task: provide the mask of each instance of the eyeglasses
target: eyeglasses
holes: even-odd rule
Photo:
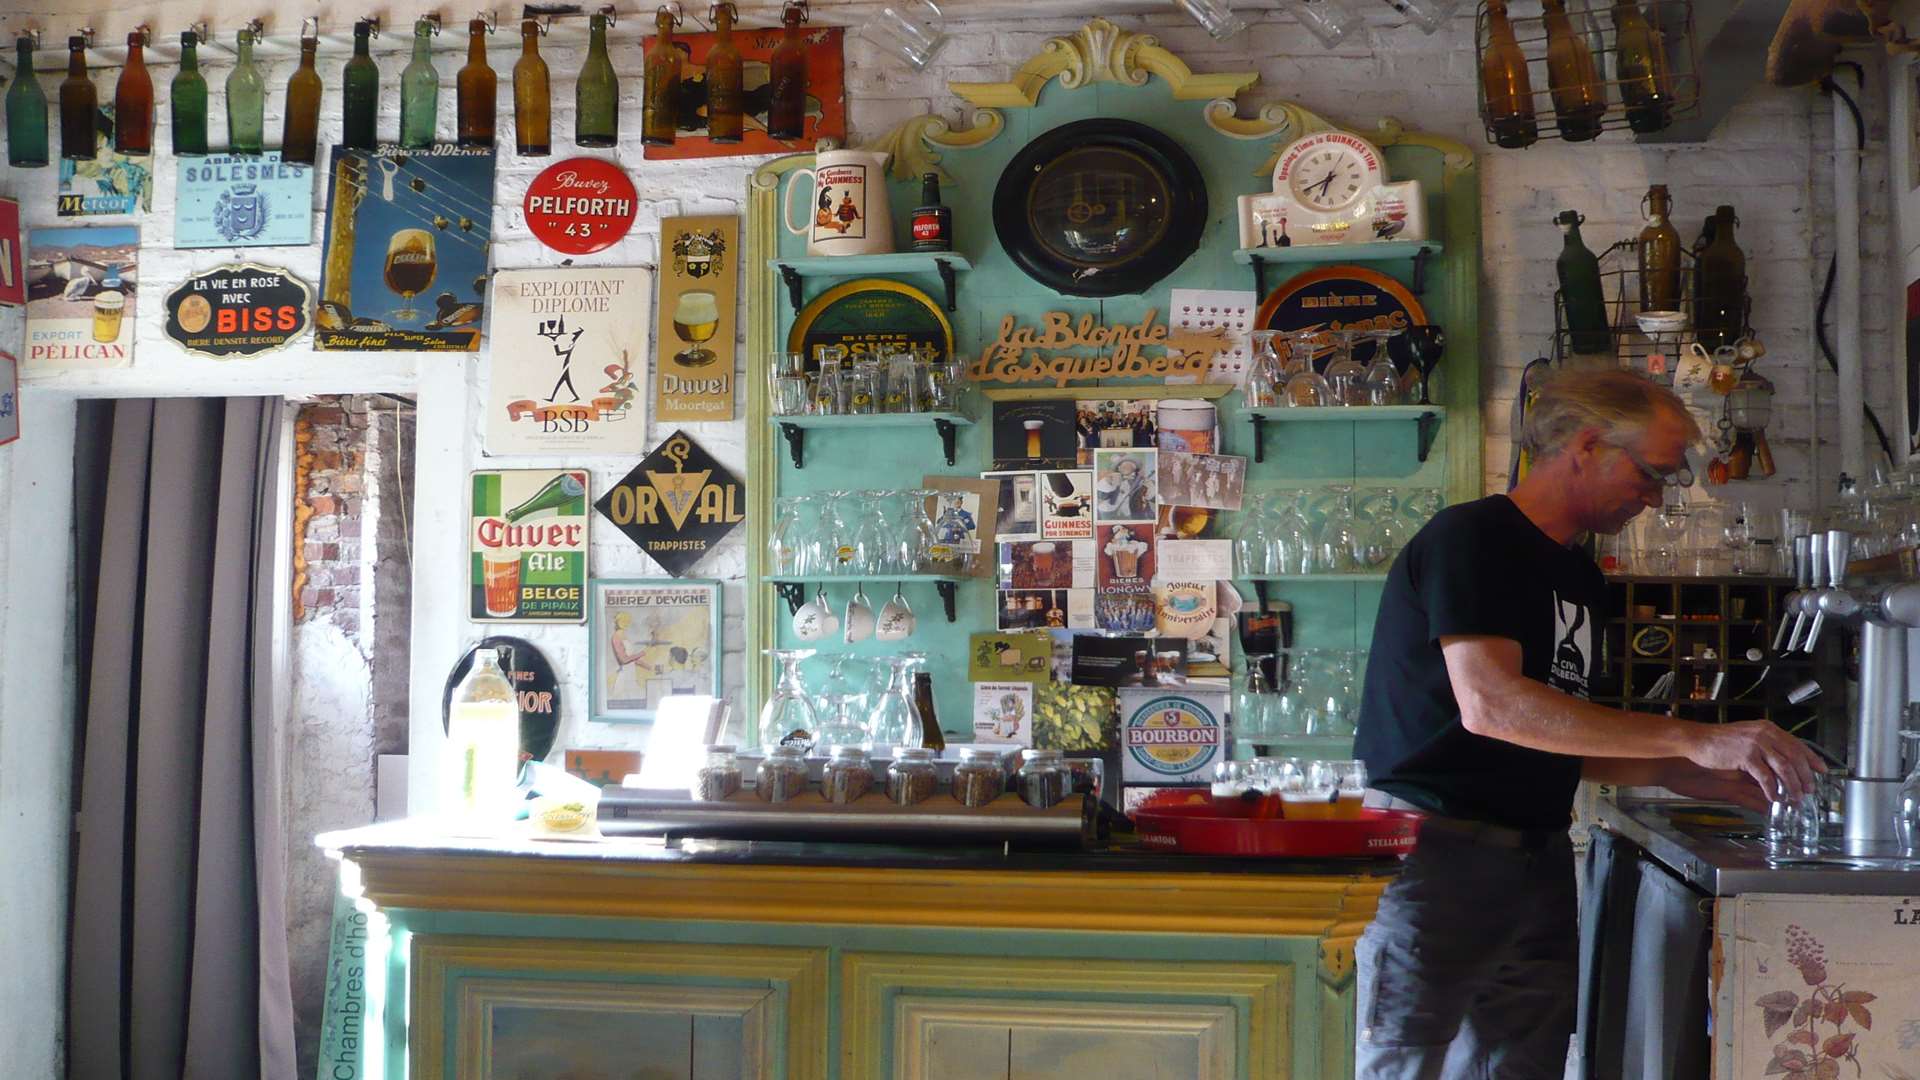
[[[1637,467],[1647,480],[1657,485],[1686,488],[1692,486],[1695,475],[1684,461],[1678,466],[1668,471],[1662,471],[1655,468],[1647,462],[1634,450],[1625,446],[1616,446]]]

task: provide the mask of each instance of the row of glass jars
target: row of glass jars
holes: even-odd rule
[[[1013,789],[1031,808],[1046,809],[1065,799],[1072,789],[1072,777],[1061,750],[1028,749],[1014,778]],[[884,777],[884,796],[895,805],[917,805],[934,796],[940,787],[933,749],[898,746]],[[1006,792],[1006,779],[998,749],[972,748],[962,750],[949,789],[952,798],[968,808],[988,805]],[[786,802],[809,790],[811,780],[803,748],[796,745],[773,746],[755,770],[755,795],[764,802]],[[866,750],[856,746],[837,746],[823,769],[819,792],[830,804],[854,803],[874,789],[876,777]],[[706,759],[689,792],[696,801],[724,801],[742,788],[743,776],[735,746],[715,745],[707,747]]]

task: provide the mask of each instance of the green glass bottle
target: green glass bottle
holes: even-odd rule
[[[576,84],[576,144],[581,147],[602,148],[616,146],[618,138],[618,81],[609,57],[606,41],[607,17],[596,13],[591,17],[589,51]]]
[[[1585,218],[1573,210],[1564,210],[1555,219],[1565,233],[1565,243],[1556,263],[1562,310],[1572,352],[1584,354],[1611,352],[1612,341],[1597,257],[1584,244],[1579,229]]]
[[[34,72],[33,59],[34,44],[32,37],[23,35],[17,39],[16,77],[6,96],[6,110],[8,130],[8,157],[12,167],[44,167],[49,161],[48,122],[48,100]]]
[[[584,513],[584,487],[576,473],[566,472],[554,477],[538,491],[503,515],[505,520],[511,524],[540,512],[549,510],[574,514]]]
[[[264,148],[264,117],[265,87],[263,75],[253,61],[254,36],[250,29],[241,29],[237,34],[238,54],[235,68],[228,77],[225,88],[228,123],[229,149],[234,154],[260,154]]]
[[[371,21],[359,20],[354,27],[354,53],[343,69],[342,91],[343,121],[343,145],[350,148],[369,150],[375,149],[377,138],[377,110],[379,95],[379,71],[370,54]]]
[[[431,60],[431,38],[435,25],[427,19],[418,19],[415,24],[412,58],[401,74],[400,142],[403,147],[417,149],[430,148],[434,141],[438,94],[438,77]]]
[[[1746,288],[1746,259],[1735,240],[1736,214],[1733,206],[1719,205],[1714,215],[1711,239],[1700,253],[1697,266],[1694,323],[1699,341],[1710,349],[1737,343],[1744,332]]]
[[[197,54],[198,36],[193,30],[181,33],[180,67],[171,83],[172,152],[177,156],[202,156],[208,152],[208,84],[199,67]]]

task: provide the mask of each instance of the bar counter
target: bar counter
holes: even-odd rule
[[[1180,856],[1119,847],[1101,851],[1024,851],[1016,848],[620,838],[585,841],[450,837],[413,821],[324,834],[315,842],[341,859],[344,886],[365,914],[368,982],[362,1076],[479,1076],[510,1059],[516,1023],[563,1009],[570,1029],[686,1023],[693,1034],[683,1027],[666,1074],[822,1077],[938,1077],[1007,1075],[1081,1077],[1089,1064],[1133,1072],[1150,1060],[1168,1077],[1301,1078],[1351,1076],[1353,946],[1397,864],[1395,859],[1292,861]]]

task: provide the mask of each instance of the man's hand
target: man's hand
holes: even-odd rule
[[[1698,726],[1699,737],[1685,753],[1687,759],[1703,769],[1721,772],[1735,771],[1746,775],[1766,798],[1781,792],[1794,802],[1815,789],[1815,774],[1827,771],[1824,763],[1800,741],[1769,721],[1747,721],[1734,723]]]
[[[1663,772],[1659,779],[1659,785],[1687,797],[1716,802],[1730,802],[1766,815],[1769,808],[1769,795],[1759,789],[1750,777],[1741,771],[1705,769],[1689,761],[1675,759]]]

